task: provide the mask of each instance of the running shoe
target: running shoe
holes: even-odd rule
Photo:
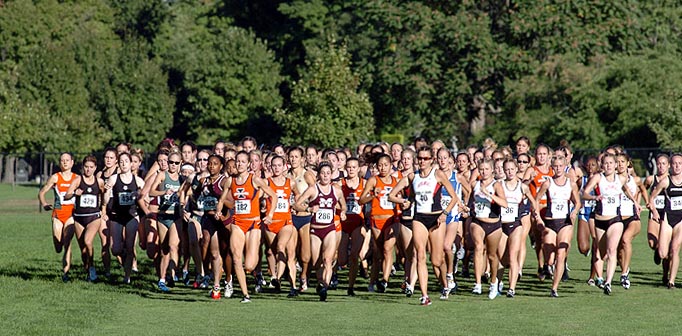
[[[489,272],[485,272],[481,278],[481,283],[485,283],[489,282],[490,278],[490,274]]]
[[[333,273],[331,278],[330,285],[330,289],[335,290],[338,286],[339,280],[338,282],[338,277],[337,273]]]
[[[124,277],[123,284],[128,285],[132,284],[131,283],[131,279],[129,278],[125,278]]]
[[[550,292],[550,297],[554,298],[558,298],[559,296],[557,291],[553,289],[551,289]]]
[[[451,294],[454,294],[456,291],[458,286],[457,283],[458,282],[452,281],[448,283],[448,288]]]
[[[515,294],[515,290],[513,289],[509,289],[507,292],[506,296],[509,298],[514,298]]]
[[[596,282],[596,286],[601,289],[605,288],[604,287],[604,282],[603,278],[597,278]]]
[[[243,297],[241,301],[240,299],[240,303],[251,303],[252,301],[251,302],[250,296],[245,296],[247,297]]]
[[[297,289],[295,288],[291,288],[288,295],[286,296],[289,298],[297,297],[299,294]]]
[[[325,302],[327,298],[327,287],[322,287],[319,292],[320,301]]]
[[[432,303],[429,297],[427,296],[425,297],[421,297],[420,300],[420,305],[425,306],[430,306]]]
[[[356,295],[353,288],[348,288],[347,293],[347,295],[352,297],[356,296]]]
[[[569,280],[569,270],[570,269],[566,268],[563,273],[561,279],[562,282],[565,282]]]
[[[218,287],[214,287],[211,291],[210,297],[215,300],[219,300],[221,296],[220,288]]]
[[[407,281],[403,281],[401,284],[401,293],[405,294],[406,290],[408,283],[407,285]]]
[[[662,260],[659,254],[657,249],[655,249],[654,252],[654,257],[653,255],[654,262],[656,265],[660,265]]]
[[[596,283],[594,279],[591,278],[587,280],[587,284],[590,286],[596,286]]]
[[[554,265],[550,265],[547,267],[548,275],[551,277],[553,277],[555,272],[555,267]]]
[[[397,271],[395,265],[392,265],[392,267],[390,273],[391,276],[395,276]]]
[[[256,272],[255,275],[257,282],[261,287],[266,286],[267,286],[268,283],[267,282],[264,278],[262,274],[262,272]]]
[[[272,278],[270,282],[271,289],[273,287],[278,294],[281,290],[281,286],[280,281],[276,278]]]
[[[376,291],[379,293],[385,293],[387,288],[388,284],[386,280],[382,280],[378,282],[376,286]]]
[[[612,291],[611,289],[611,285],[610,283],[606,283],[603,288],[604,294],[609,295],[611,295]]]
[[[190,286],[191,281],[190,279],[189,272],[185,270],[183,270],[183,282],[185,286]]]
[[[259,280],[258,282],[257,280],[255,287],[255,292],[258,293],[262,293],[263,291],[262,287]]]
[[[406,286],[405,293],[406,297],[409,298],[413,295],[413,289],[409,284]]]
[[[92,267],[89,267],[89,272],[88,281],[93,282],[95,282],[97,279],[97,275],[96,270],[94,266],[90,266]]]
[[[631,284],[629,278],[629,274],[623,274],[625,275],[621,275],[620,280],[621,284],[624,289],[629,289]]]
[[[447,300],[449,296],[449,289],[447,288],[442,288],[440,298],[440,300]]]
[[[371,282],[368,286],[368,292],[372,293],[375,292],[375,285],[372,283]]]
[[[70,276],[69,278],[68,272],[64,272],[66,273],[63,273],[61,278],[64,283],[68,283],[70,280]]]
[[[233,294],[234,291],[232,281],[231,279],[230,281],[226,283],[225,288],[224,296],[227,298],[231,298]]]
[[[171,289],[167,286],[166,281],[162,280],[161,279],[158,283],[158,290],[162,292],[169,292],[170,290]]]
[[[301,265],[297,262],[296,263],[296,268],[297,272],[301,272],[302,270],[302,269]]]
[[[495,299],[498,295],[498,284],[496,283],[491,283],[490,286],[489,291],[489,295],[488,296],[490,300]]]
[[[204,289],[209,288],[209,284],[210,278],[207,274],[206,276],[204,276],[201,283],[199,287],[202,289]]]
[[[308,280],[304,278],[300,278],[299,283],[300,281],[300,290],[298,291],[302,292],[306,291],[308,287],[307,281]]]
[[[667,289],[671,289],[669,290],[675,289],[675,285],[674,283],[670,283],[670,281],[667,285]]]
[[[472,294],[482,295],[482,285],[480,284],[475,284],[472,290]]]
[[[498,283],[498,293],[502,293],[504,289],[504,285],[503,281],[499,280]]]

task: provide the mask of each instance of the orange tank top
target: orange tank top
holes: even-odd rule
[[[73,181],[76,175],[77,174],[71,173],[71,179],[67,181],[63,176],[61,172],[57,172],[57,182],[54,186],[55,190],[55,204],[60,206],[65,205],[75,205],[75,197],[68,200],[64,200],[64,196],[65,196]]]
[[[535,198],[537,195],[537,193],[546,179],[550,178],[554,175],[553,171],[551,167],[549,169],[547,173],[543,172],[536,167],[533,167],[536,173],[529,186],[531,193]],[[542,195],[542,197],[538,203],[542,205],[547,205],[547,199],[546,195]]]
[[[260,204],[257,192],[253,185],[253,173],[250,172],[246,180],[242,185],[236,183],[236,177],[230,187],[231,192],[235,202],[235,212],[234,217],[240,219],[246,219],[260,217]]]
[[[281,186],[277,185],[272,178],[268,178],[268,184],[273,190],[277,196],[277,200],[268,199],[268,213],[272,207],[275,206],[275,211],[273,217],[273,221],[292,221],[291,212],[292,196],[291,181],[289,178],[285,178],[285,183]]]
[[[377,174],[376,179],[376,190],[379,190],[379,194],[374,196],[372,201],[371,214],[372,217],[377,216],[396,215],[397,208],[396,205],[388,200],[388,195],[397,184],[397,179],[391,175],[391,182],[387,184],[383,182]]]

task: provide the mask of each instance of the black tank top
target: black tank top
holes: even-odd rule
[[[135,176],[132,177],[132,181],[128,184],[126,184],[121,180],[120,175],[116,175],[116,181],[112,189],[113,204],[112,209],[112,213],[120,216],[128,214],[133,217],[137,215],[137,209],[136,205],[138,189]]]
[[[78,188],[84,192],[80,196],[76,196],[76,200],[74,212],[75,215],[89,215],[99,213],[101,205],[100,202],[100,194],[101,192],[96,177],[95,182],[91,185],[86,184],[85,180],[83,176],[81,176],[80,184],[79,184]]]
[[[665,191],[666,198],[665,209],[666,213],[680,215],[682,215],[682,186],[675,185],[672,180],[671,176],[668,176],[669,184]],[[679,222],[679,220],[677,221],[671,224]]]

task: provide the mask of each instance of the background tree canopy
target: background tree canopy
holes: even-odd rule
[[[114,1],[0,0],[0,152],[48,151],[92,151],[123,140],[150,150],[165,136],[207,145],[218,139],[234,140],[250,134],[265,143],[310,143],[326,146],[352,145],[377,139],[383,134],[422,135],[447,141],[457,137],[460,145],[479,142],[487,136],[504,143],[523,135],[552,145],[565,138],[577,148],[598,148],[614,142],[630,147],[682,148],[682,141],[675,136],[682,127],[682,1],[577,0],[573,1],[409,1],[385,0],[239,1],[235,0]]]

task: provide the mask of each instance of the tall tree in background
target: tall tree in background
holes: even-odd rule
[[[283,142],[289,144],[313,144],[325,147],[353,146],[362,141],[373,138],[374,124],[371,104],[366,94],[358,91],[358,77],[351,72],[349,54],[344,46],[337,46],[331,40],[327,47],[320,50],[311,55],[311,60],[306,62],[308,66],[299,81],[294,82],[290,106],[285,110],[278,110],[275,115],[275,119],[282,125],[284,132]]]

